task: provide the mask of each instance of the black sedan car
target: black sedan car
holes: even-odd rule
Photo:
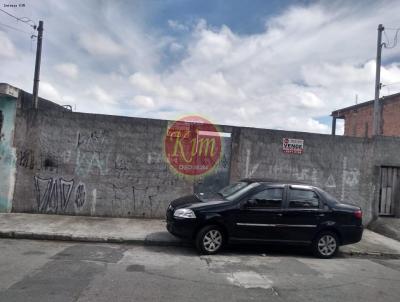
[[[315,255],[321,258],[329,258],[335,255],[340,245],[355,243],[361,240],[363,231],[361,207],[342,203],[326,192],[316,187],[303,184],[252,179],[246,179],[230,185],[217,193],[207,196],[203,194],[196,194],[180,198],[172,201],[167,210],[167,228],[169,232],[178,237],[194,240],[200,253],[207,254],[216,254],[227,242],[255,242],[297,244],[311,246]]]

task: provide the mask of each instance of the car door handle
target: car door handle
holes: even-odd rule
[[[277,213],[276,216],[282,217],[284,215],[281,213]]]
[[[319,214],[316,216],[323,217],[326,215],[323,213]]]

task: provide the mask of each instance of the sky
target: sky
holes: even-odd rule
[[[384,41],[387,46],[393,46],[396,30],[400,25],[400,1],[361,1],[215,0],[150,0],[134,1],[18,0],[0,0],[0,8],[18,17],[26,17],[36,22],[44,20],[43,47],[39,95],[62,105],[71,105],[75,111],[174,120],[188,114],[198,114],[218,124],[322,133],[330,133],[331,122],[330,113],[337,109],[373,99],[374,91],[377,27],[380,22],[385,26]],[[32,28],[0,11],[0,80],[27,91],[32,91],[36,42],[32,36]],[[382,96],[400,92],[400,45],[392,48],[382,48]],[[339,122],[338,131],[343,133],[343,124]]]

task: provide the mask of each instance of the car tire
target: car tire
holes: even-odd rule
[[[314,255],[319,258],[327,259],[331,258],[337,254],[339,247],[339,242],[338,237],[334,232],[328,231],[321,231],[316,237],[313,242],[313,243],[312,247]]]
[[[196,247],[200,254],[207,254],[209,255],[218,253],[222,248],[226,240],[225,235],[221,228],[215,225],[209,225],[204,227],[197,233],[195,243],[196,243]]]

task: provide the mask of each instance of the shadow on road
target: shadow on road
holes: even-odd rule
[[[293,257],[314,258],[314,257],[309,247],[305,246],[277,245],[263,244],[230,244],[223,249],[218,255],[233,256],[256,256],[281,257]],[[187,256],[198,256],[199,254],[196,249],[194,245],[188,245],[186,246],[175,247],[157,246],[146,246],[145,248],[155,252],[165,253],[173,255],[179,254]],[[336,257],[342,258],[344,256],[339,253]]]

